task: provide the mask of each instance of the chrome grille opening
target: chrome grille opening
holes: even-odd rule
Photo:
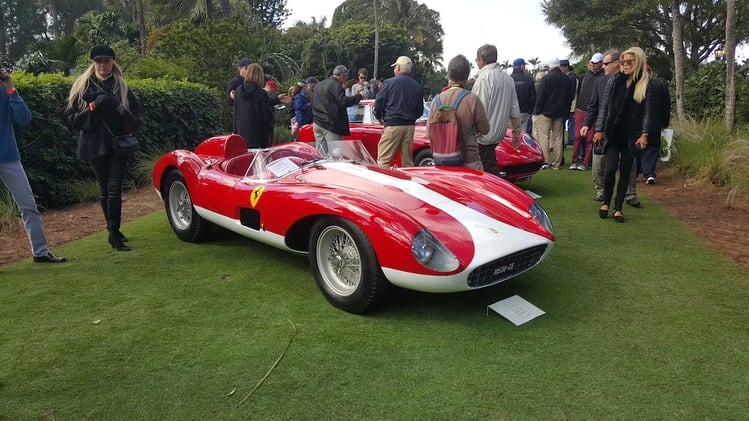
[[[469,287],[476,288],[486,286],[498,283],[513,277],[529,269],[538,263],[546,250],[547,245],[539,245],[512,254],[483,265],[477,268],[470,273],[467,281]]]

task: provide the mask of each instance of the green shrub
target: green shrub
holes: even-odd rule
[[[725,63],[718,61],[703,65],[685,81],[683,94],[685,111],[688,115],[703,118],[713,118],[722,119],[725,111],[725,102],[726,72]],[[735,114],[737,125],[749,124],[749,65],[736,66],[736,110]]]
[[[80,193],[75,184],[80,181],[93,180],[94,176],[89,164],[76,158],[77,134],[68,128],[64,116],[66,101],[73,79],[56,74],[43,74],[36,76],[19,71],[14,73],[14,82],[32,113],[32,123],[29,127],[16,126],[16,135],[22,160],[40,208],[47,209],[59,208],[81,200]],[[136,134],[140,141],[142,152],[163,151],[166,146],[191,149],[207,137],[222,133],[223,93],[199,84],[163,80],[127,80],[141,104],[143,126]],[[126,180],[126,185],[136,185],[132,180]]]
[[[5,232],[9,230],[15,230],[16,225],[18,222],[18,218],[19,214],[14,200],[10,192],[3,183],[0,183],[0,232]]]

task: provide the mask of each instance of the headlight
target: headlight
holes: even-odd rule
[[[548,215],[538,202],[533,202],[529,210],[534,219],[546,229],[549,233],[553,234],[554,232],[552,223]]]
[[[412,242],[411,250],[413,255],[419,263],[426,267],[435,271],[444,272],[452,271],[458,268],[458,259],[426,229],[422,229],[417,233]]]

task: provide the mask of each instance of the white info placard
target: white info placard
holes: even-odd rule
[[[488,306],[487,313],[488,315],[488,308],[492,310],[513,323],[518,326],[527,322],[541,315],[545,314],[545,312],[517,295],[501,300]]]

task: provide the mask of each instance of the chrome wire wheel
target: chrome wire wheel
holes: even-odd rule
[[[363,273],[362,269],[361,254],[353,238],[343,228],[336,226],[329,226],[322,231],[317,242],[316,248],[317,264],[323,281],[331,291],[340,296],[348,296],[354,293],[362,281]]]
[[[173,182],[170,186],[168,199],[169,213],[175,227],[181,230],[187,230],[190,228],[192,221],[192,202],[187,188],[183,182]]]

